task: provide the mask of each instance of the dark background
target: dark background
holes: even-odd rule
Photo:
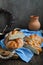
[[[0,8],[4,9],[5,10],[6,10],[12,14],[13,18],[14,19],[9,21],[9,22],[7,21],[8,24],[10,22],[10,23],[13,22],[14,23],[13,26],[14,26],[13,29],[15,27],[28,28],[27,26],[30,19],[29,17],[32,15],[38,15],[40,17],[39,20],[41,23],[41,27],[43,30],[43,0],[0,0]],[[5,21],[7,20],[1,19],[2,18],[4,18],[0,16],[0,17],[1,21],[0,21],[2,25],[1,24],[0,29],[3,24],[2,30],[3,29],[5,25]],[[0,31],[2,31],[1,29]]]
[[[6,24],[10,24],[9,25],[7,30],[11,31],[9,30],[12,29],[15,27],[28,28],[27,26],[30,19],[29,17],[32,15],[39,15],[40,19],[39,17],[39,20],[41,24],[41,28],[43,29],[43,0],[0,0],[0,11],[2,7],[2,12],[4,13],[0,13],[0,32],[2,32],[6,25]],[[43,65],[43,51],[41,54],[37,56],[37,55],[34,56],[29,63],[25,63],[24,61],[17,59],[19,60],[1,60],[0,58],[0,65],[6,65],[4,64],[9,65],[15,65],[13,64],[18,65]],[[14,23],[13,24],[11,27],[10,23]],[[12,18],[13,15],[13,20]],[[12,14],[12,15],[11,16],[11,14]]]

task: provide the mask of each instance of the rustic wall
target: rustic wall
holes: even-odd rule
[[[11,22],[15,23],[15,27],[22,27],[23,25],[24,28],[28,26],[27,25],[29,21],[29,16],[32,15],[39,15],[41,24],[42,24],[42,29],[43,27],[43,0],[0,0],[0,8],[3,8],[7,10],[12,13],[13,17],[14,19],[15,17],[15,20]]]
[[[8,10],[10,10],[12,12],[13,16],[15,15],[17,19],[15,22],[16,26],[20,26],[18,25],[25,27],[27,27],[28,22],[29,18],[30,15],[34,14],[35,15],[39,15],[40,17],[40,22],[42,23],[43,21],[43,0],[9,0],[8,5]],[[17,23],[17,24],[16,25],[16,23]],[[43,24],[42,24],[42,25],[43,25]]]

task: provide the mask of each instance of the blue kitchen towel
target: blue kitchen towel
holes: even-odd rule
[[[18,55],[23,61],[28,62],[30,61],[33,56],[34,55],[32,51],[26,48],[22,47],[23,48],[19,48],[15,50],[14,49],[12,53],[17,53]],[[0,42],[0,46],[4,49],[8,49],[5,47],[4,40],[3,38]]]
[[[27,29],[21,29],[20,31],[24,33],[26,35],[24,36],[29,36],[33,34],[38,34],[36,35],[42,36],[41,30],[37,31],[31,31]]]
[[[4,39],[0,40],[0,46],[4,49],[6,49],[6,47],[4,43]]]
[[[28,62],[30,61],[33,56],[34,55],[32,51],[26,48],[22,47],[23,48],[19,48],[13,51],[14,54],[14,52],[18,54],[18,55],[23,61]]]

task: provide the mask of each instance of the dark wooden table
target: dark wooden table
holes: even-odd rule
[[[12,59],[4,60],[0,59],[0,65],[43,65],[43,50],[42,53],[39,55],[34,55],[30,62],[27,63],[21,60],[20,58],[16,60]]]

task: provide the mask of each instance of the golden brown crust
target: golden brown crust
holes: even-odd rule
[[[17,43],[14,41],[10,41],[6,44],[7,48],[12,49],[16,49],[17,47]]]
[[[18,48],[19,48],[23,47],[24,43],[22,39],[19,38],[15,40],[17,42],[18,46]]]
[[[39,52],[37,53],[39,53],[43,50],[42,49],[40,46],[42,42],[41,36],[40,38],[39,36],[35,34],[33,35],[28,36],[30,37],[25,37],[25,41],[27,42],[27,45],[29,45],[34,49]]]
[[[9,34],[14,35],[12,34],[17,34],[19,31],[14,30],[9,33]]]
[[[15,49],[23,47],[24,43],[22,39],[18,38],[14,40],[11,40],[5,43],[6,47],[10,49]]]

